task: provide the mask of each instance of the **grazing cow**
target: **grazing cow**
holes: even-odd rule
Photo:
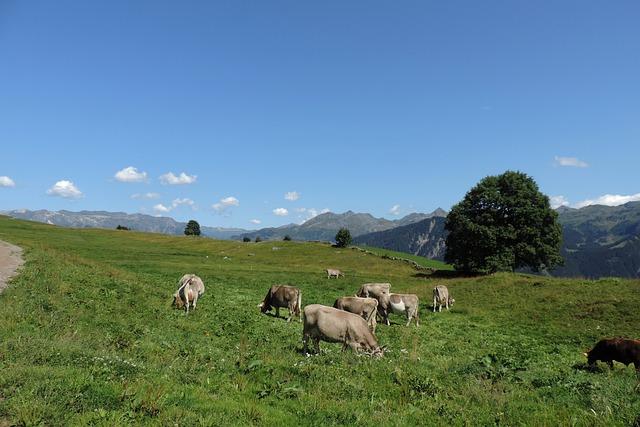
[[[344,277],[344,273],[343,273],[338,269],[326,269],[327,277],[328,279],[332,277],[335,277],[337,280],[340,276]]]
[[[382,357],[385,349],[380,347],[374,335],[369,329],[365,320],[358,315],[334,308],[318,304],[312,304],[305,307],[304,312],[303,342],[304,346],[303,351],[307,354],[309,337],[314,341],[315,353],[319,354],[319,341],[332,342],[338,342],[343,344],[343,350],[348,347],[357,352],[363,352],[375,357]]]
[[[362,285],[356,294],[357,297],[369,298],[374,298],[379,301],[378,308],[378,314],[382,320],[386,320],[387,325],[389,325],[388,316],[388,298],[390,291],[391,283],[367,283]]]
[[[389,295],[389,308],[393,313],[400,314],[406,314],[407,322],[406,326],[409,326],[412,319],[415,319],[416,326],[419,326],[419,300],[416,294],[395,294],[393,293]]]
[[[447,310],[455,303],[455,299],[452,299],[446,286],[442,285],[439,285],[433,288],[433,312],[437,311],[436,310],[436,306],[439,306],[439,312],[441,312],[442,307],[444,304]]]
[[[183,286],[188,280],[191,288],[196,290],[198,292],[198,296],[202,296],[205,291],[205,287],[203,282],[201,278],[194,274],[184,274],[179,281],[179,288]]]
[[[191,305],[195,311],[197,303],[199,293],[197,289],[197,285],[193,287],[191,285],[191,281],[188,280],[184,282],[174,294],[173,305],[178,308],[182,308],[184,305],[187,315]]]
[[[373,298],[347,297],[341,297],[336,300],[333,307],[342,310],[361,316],[367,323],[371,331],[375,334],[376,324],[376,316],[378,304],[377,300]]]
[[[614,360],[627,365],[633,363],[636,370],[640,375],[640,340],[619,338],[612,339],[602,339],[589,352],[584,354],[588,359],[588,364],[592,366],[598,361],[606,362],[612,369]]]
[[[295,315],[302,321],[300,316],[301,312],[301,290],[295,287],[284,285],[272,285],[262,303],[261,302],[258,306],[263,314],[275,307],[276,311],[276,317],[279,317],[279,310],[282,306],[288,308],[289,312],[289,317],[287,318],[287,322],[291,321],[292,316]]]

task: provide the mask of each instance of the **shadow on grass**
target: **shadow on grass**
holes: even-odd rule
[[[596,365],[589,365],[588,363],[584,362],[580,362],[573,365],[572,368],[581,371],[593,373],[603,373],[604,371],[602,368]]]
[[[467,273],[460,272],[453,270],[436,270],[432,272],[419,272],[412,275],[412,277],[417,278],[423,278],[427,279],[432,278],[432,279],[443,278],[449,279],[456,278],[465,278],[478,277],[481,275],[475,275]]]

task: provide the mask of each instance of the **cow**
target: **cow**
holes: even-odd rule
[[[446,286],[442,285],[439,285],[433,288],[433,312],[435,312],[437,305],[440,313],[444,304],[447,310],[455,303],[455,299],[452,299]]]
[[[344,277],[344,273],[343,273],[338,269],[326,269],[327,276],[327,280],[328,279],[334,276],[337,280],[340,276]]]
[[[602,361],[607,363],[613,369],[613,360],[628,365],[633,363],[637,373],[640,374],[640,340],[619,338],[613,338],[611,339],[601,339],[588,353],[584,353],[590,366],[594,366],[597,361]]]
[[[376,316],[378,304],[377,300],[373,298],[347,297],[342,297],[335,300],[333,307],[342,310],[361,316],[367,323],[371,331],[375,334],[376,324]]]
[[[182,308],[184,306],[188,315],[190,306],[193,306],[194,311],[196,308],[197,302],[199,295],[198,288],[197,284],[191,285],[191,280],[186,280],[178,289],[174,294],[173,305],[178,308]]]
[[[185,282],[189,281],[190,287],[198,292],[198,296],[202,296],[205,291],[205,287],[203,282],[201,278],[194,274],[186,274],[181,277],[178,284],[180,289],[185,283]]]
[[[389,306],[389,310],[397,314],[404,314],[407,319],[407,325],[408,327],[412,319],[415,319],[416,326],[419,326],[419,300],[416,294],[397,294],[393,293],[388,296]],[[386,318],[388,325],[388,317],[387,320]]]
[[[378,314],[382,320],[386,320],[386,324],[389,325],[388,316],[388,296],[390,292],[391,283],[367,283],[362,285],[356,294],[357,297],[368,298],[374,298],[379,301],[378,308]]]
[[[294,315],[298,317],[301,322],[301,291],[296,287],[284,285],[272,285],[269,290],[263,301],[258,306],[263,314],[275,307],[276,311],[276,317],[279,317],[279,310],[282,306],[288,308],[289,312],[289,316],[287,320],[289,323]]]
[[[304,354],[308,354],[308,340],[313,339],[316,355],[320,352],[319,341],[332,342],[338,342],[343,344],[342,351],[349,347],[355,352],[362,352],[377,357],[382,357],[384,353],[384,347],[380,347],[374,335],[369,329],[365,320],[358,315],[334,308],[318,304],[312,304],[304,307],[303,348]]]

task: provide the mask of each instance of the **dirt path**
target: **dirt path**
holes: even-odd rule
[[[6,288],[8,279],[15,275],[16,270],[24,263],[22,256],[22,249],[16,246],[0,240],[0,294]]]

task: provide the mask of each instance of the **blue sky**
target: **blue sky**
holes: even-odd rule
[[[0,1],[0,209],[119,210],[197,219],[201,224],[250,228],[298,222],[326,208],[338,213],[349,209],[394,219],[410,212],[452,207],[482,177],[512,169],[529,173],[557,204],[619,203],[640,198],[640,3],[636,1],[598,2],[570,1],[463,1],[351,2],[250,1],[208,2],[120,1],[87,2]]]

